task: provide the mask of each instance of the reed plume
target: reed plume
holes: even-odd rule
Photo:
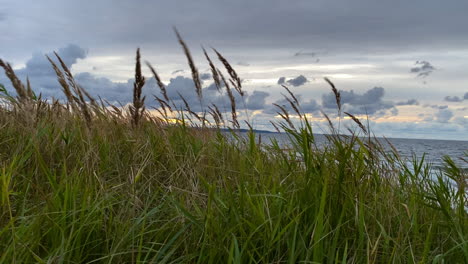
[[[72,104],[72,109],[76,109],[75,104],[77,105],[80,111],[83,115],[88,126],[92,125],[91,124],[91,115],[89,111],[88,106],[83,94],[86,94],[89,99],[94,103],[94,99],[81,87],[77,83],[74,78],[71,72],[62,59],[58,54],[59,53],[53,52],[59,62],[62,69],[60,69],[54,61],[50,57],[46,56],[53,68],[56,73],[59,82],[62,87],[62,90],[67,98],[68,102]]]
[[[32,99],[37,99],[35,94],[31,87],[30,81],[28,76],[27,78],[26,81],[26,92],[28,97]]]
[[[19,100],[21,102],[27,101],[27,100],[31,99],[29,95],[27,90],[19,78],[18,78],[10,64],[5,62],[4,61],[0,59],[0,67],[2,67],[3,68],[8,79],[11,81],[12,85],[16,92]]]
[[[214,104],[211,105],[213,106],[208,106],[209,112],[210,115],[212,116],[215,123],[218,128],[220,127],[220,124],[224,122],[223,117],[217,106]]]
[[[282,94],[284,98],[288,101],[292,108],[301,119],[302,117],[302,115],[300,110],[299,109],[299,101],[296,96],[292,93],[288,87],[284,85],[281,86],[286,89],[286,90],[292,98],[292,99],[287,96],[283,94]]]
[[[220,120],[215,110],[210,106],[208,106],[209,112],[209,113],[212,117],[217,127],[219,128],[220,126],[221,121]]]
[[[218,73],[226,88],[226,91],[231,104],[231,109],[232,121],[233,125],[237,128],[241,128],[240,127],[237,117],[236,104],[235,98],[228,83],[227,82],[224,76],[218,68]]]
[[[286,90],[290,95],[293,99],[296,104],[299,105],[299,101],[292,91],[285,85],[282,84],[281,86],[286,89]]]
[[[221,89],[221,83],[217,69],[214,65],[211,59],[204,48],[202,48],[205,56],[209,64],[214,82],[218,91],[218,93]]]
[[[149,62],[146,62],[146,64],[152,73],[156,81],[158,86],[160,89],[163,96],[167,103],[168,102],[170,101],[168,96],[165,84],[164,84],[159,76],[156,71]]]
[[[231,78],[232,78],[232,82],[233,86],[236,90],[241,96],[244,96],[244,92],[242,90],[242,86],[241,81],[236,72],[227,60],[227,59],[224,58],[221,53],[220,53],[215,49],[213,49],[217,55],[219,60],[222,62]]]
[[[325,76],[325,81],[330,85],[335,96],[336,101],[338,108],[339,113],[341,113],[341,96],[340,92],[336,89],[335,85],[326,77]]]
[[[66,80],[64,75],[60,69],[56,64],[50,57],[46,55],[46,57],[51,64],[56,74],[58,81],[62,88],[62,91],[67,99],[68,103],[72,104],[72,108],[75,104],[75,98]]]
[[[272,104],[277,107],[281,110],[281,112],[277,112],[288,124],[292,129],[295,129],[295,127],[292,122],[289,115],[288,111],[285,108],[285,107],[275,103]]]
[[[130,113],[132,117],[132,124],[135,128],[138,126],[141,118],[145,109],[144,105],[145,97],[142,97],[142,89],[145,83],[145,79],[141,71],[140,54],[140,50],[138,47],[136,54],[135,78],[133,90],[133,105],[129,107]]]
[[[366,134],[368,133],[366,128],[365,127],[360,121],[358,118],[351,114],[347,112],[344,112],[344,114],[345,114],[351,118],[364,132]]]
[[[322,110],[321,111],[321,112],[324,116],[326,119],[328,123],[330,128],[331,128],[332,132],[336,131],[335,130],[335,128],[328,115]]]
[[[184,41],[176,28],[174,26],[174,31],[177,37],[179,42],[183,49],[185,55],[188,61],[189,66],[191,70],[192,76],[196,90],[196,92],[198,96],[200,101],[202,100],[202,86],[198,70],[191,55],[190,51],[188,47]]]

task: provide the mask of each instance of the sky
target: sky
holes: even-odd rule
[[[293,1],[273,0],[200,0],[196,1],[180,0],[163,1],[137,0],[66,1],[50,0],[35,1],[13,0],[0,0],[0,58],[11,63],[19,76],[24,80],[29,76],[33,89],[48,97],[63,98],[54,71],[44,55],[57,51],[72,70],[78,83],[94,95],[99,95],[110,102],[126,104],[132,99],[132,91],[136,48],[141,48],[142,59],[153,65],[168,88],[168,96],[178,104],[182,104],[179,93],[185,97],[197,112],[201,110],[186,59],[172,28],[177,28],[190,49],[203,80],[203,105],[214,103],[229,112],[227,94],[217,92],[201,47],[205,47],[218,67],[222,67],[211,48],[216,48],[233,66],[242,80],[245,97],[235,94],[240,117],[248,120],[258,129],[274,130],[269,121],[279,121],[275,104],[288,106],[282,95],[287,93],[281,85],[286,85],[299,98],[302,111],[307,112],[319,133],[327,133],[326,122],[321,112],[325,112],[334,120],[338,120],[336,102],[324,77],[328,77],[341,92],[343,109],[368,123],[375,135],[391,137],[468,140],[468,15],[468,0],[387,1],[363,0],[297,0]],[[145,67],[143,73],[149,79],[144,89],[149,107],[157,107],[152,95],[161,95],[149,70]],[[0,71],[0,83],[10,87],[4,74]],[[343,127],[353,126],[351,120],[342,118]]]

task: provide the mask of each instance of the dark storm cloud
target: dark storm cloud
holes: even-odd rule
[[[395,105],[399,106],[412,105],[419,105],[419,102],[415,99],[410,99],[406,101],[403,101],[395,103]]]
[[[44,98],[48,98],[53,97],[59,99],[64,98],[54,70],[44,54],[36,53],[27,62],[25,67],[16,71],[17,75],[24,81],[28,76],[35,91],[42,94]],[[104,77],[99,77],[89,72],[75,73],[75,80],[94,97],[100,97],[112,103],[118,102],[125,104],[131,101],[132,97],[133,85],[134,79],[129,79],[125,82],[116,82]],[[191,107],[193,106],[195,111],[201,111],[199,100],[195,91],[193,80],[182,76],[178,76],[174,78],[171,78],[167,87],[167,93],[170,99],[174,101],[178,107],[185,108],[180,96],[181,95],[186,99]],[[244,109],[255,110],[264,108],[266,98],[270,95],[266,92],[254,91],[251,96],[247,91],[246,95],[243,99],[234,89],[233,92],[239,109]],[[86,50],[76,45],[72,44],[58,50],[59,55],[70,69],[81,59],[86,58]],[[209,105],[213,102],[219,106],[224,105],[229,105],[229,101],[224,90],[220,94],[212,84],[203,89],[203,105]],[[151,100],[152,95],[161,95],[154,78],[148,78],[143,89],[143,95],[147,97],[146,105],[155,105],[154,100]],[[0,75],[0,83],[5,83],[8,89],[12,91],[11,85],[2,72]],[[207,80],[212,77],[210,73],[201,74],[201,79]],[[52,53],[48,53],[48,56],[55,60]],[[243,101],[244,99],[246,103],[244,107]]]
[[[301,75],[297,77],[292,79],[287,80],[286,82],[291,85],[295,87],[297,87],[303,85],[307,82],[308,82],[307,78],[305,76]]]
[[[38,93],[42,93],[43,96],[50,97],[61,98],[62,96],[61,90],[56,88],[60,87],[55,72],[52,67],[51,63],[47,59],[45,55],[40,53],[34,53],[30,59],[26,63],[25,67],[22,68],[15,71],[16,75],[23,81],[26,81],[26,78],[29,78],[33,88]],[[74,44],[71,44],[63,48],[60,48],[57,52],[69,69],[80,59],[86,58],[87,54],[86,50]],[[7,87],[11,89],[11,86],[3,73],[0,76],[0,82],[5,83]],[[58,64],[58,62],[53,52],[46,54]]]
[[[97,98],[99,96],[104,99],[112,103],[119,102],[123,104],[130,102],[132,97],[133,85],[133,79],[130,79],[126,82],[114,82],[107,78],[102,77],[98,77],[88,72],[80,73],[75,75],[76,81],[93,96]],[[148,82],[143,89],[144,94],[148,97],[147,102],[150,97],[152,95],[148,93]]]
[[[372,115],[377,113],[383,111],[394,108],[395,104],[390,101],[384,101],[383,98],[385,92],[384,88],[380,87],[374,87],[361,95],[354,92],[353,90],[349,91],[340,91],[341,97],[341,104],[343,105],[343,109],[353,114],[368,114]],[[329,93],[322,96],[322,107],[332,109],[337,108],[335,96],[333,93]]]
[[[26,63],[25,67],[20,69],[16,70],[16,74],[24,81],[29,78],[33,89],[38,93],[41,93],[44,98],[49,98],[53,97],[59,99],[64,99],[56,74],[51,64],[47,59],[45,55],[40,53],[35,53]],[[82,72],[74,75],[76,81],[94,97],[100,96],[104,99],[110,102],[117,102],[126,103],[130,101],[132,97],[133,78],[125,82],[114,82],[107,78],[95,76],[94,74],[87,72]],[[69,69],[73,69],[74,64],[80,59],[85,59],[87,55],[86,50],[74,44],[70,44],[63,48],[58,49],[58,53]],[[154,80],[149,79],[144,89],[144,95],[149,96],[156,91],[156,84]],[[46,54],[59,65],[54,54],[51,52]],[[153,87],[151,90],[146,87]]]
[[[424,77],[422,78],[429,76],[436,68],[426,61],[416,61],[415,64],[416,66],[410,69],[410,72],[413,73],[417,73],[417,77]]]
[[[451,102],[462,102],[464,99],[457,96],[447,96],[443,99],[446,101]]]
[[[277,82],[277,84],[281,84],[280,85],[285,83],[286,78],[284,77],[280,77]]]
[[[31,77],[39,77],[43,75],[49,75],[51,74],[56,75],[50,63],[47,59],[45,54],[39,53],[33,53],[32,58],[27,61],[25,68],[21,69],[16,72],[19,74],[26,74]],[[71,44],[63,48],[60,48],[57,53],[63,60],[67,67],[71,68],[78,60],[86,58],[87,54],[86,50],[74,44]],[[57,61],[55,56],[52,52],[46,55],[55,61]]]
[[[464,94],[464,99],[467,100],[468,100],[468,92]]]

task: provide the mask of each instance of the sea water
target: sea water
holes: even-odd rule
[[[400,156],[404,159],[411,161],[414,157],[419,160],[424,154],[424,160],[427,164],[431,164],[434,169],[443,167],[443,157],[447,155],[452,158],[455,163],[464,170],[468,170],[468,141],[446,140],[418,139],[388,138],[377,138],[388,152],[392,151],[390,144],[394,146]],[[260,135],[263,144],[268,144],[272,139],[276,139],[281,146],[286,146],[291,145],[288,135],[284,133],[256,133],[257,140]],[[317,146],[322,146],[328,144],[328,140],[325,135],[318,134],[314,135]],[[387,139],[391,143],[387,144]]]

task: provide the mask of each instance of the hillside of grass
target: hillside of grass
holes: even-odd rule
[[[56,72],[64,99],[47,100],[34,92],[33,87],[19,80],[9,64],[0,60],[0,65],[11,82],[15,95],[1,88],[0,130],[0,263],[468,263],[467,174],[446,157],[444,171],[435,171],[422,160],[406,161],[399,157],[397,151],[388,154],[357,117],[347,113],[361,129],[344,138],[330,121],[329,143],[325,149],[317,147],[314,140],[314,130],[293,94],[286,87],[293,114],[280,105],[277,109],[283,120],[273,125],[290,136],[291,144],[286,150],[276,142],[264,142],[252,131],[241,137],[235,130],[240,128],[233,93],[243,94],[241,80],[222,54],[215,52],[224,69],[217,69],[205,50],[215,83],[219,89],[225,89],[231,100],[231,113],[222,113],[214,105],[202,113],[192,111],[189,105],[182,109],[175,109],[156,71],[148,64],[161,90],[159,114],[155,115],[145,109],[145,99],[140,96],[146,80],[141,73],[140,55],[137,51],[133,102],[129,108],[116,107],[93,97],[75,82],[72,74],[59,57],[49,59]],[[197,69],[183,40],[179,37],[190,66],[198,96],[203,97]],[[340,94],[331,81],[327,80],[336,96],[337,108],[340,113]],[[291,122],[290,114],[299,116],[300,124]]]

